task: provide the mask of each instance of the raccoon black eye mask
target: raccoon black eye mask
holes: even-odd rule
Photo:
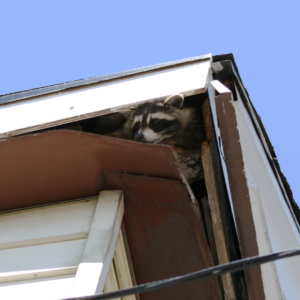
[[[171,144],[175,142],[181,147],[188,149],[199,149],[199,145],[197,135],[202,131],[200,127],[202,127],[195,111],[191,108],[183,108],[184,98],[180,93],[169,97],[163,102],[150,102],[142,105],[137,108],[134,114],[132,132],[133,130],[134,139],[139,142],[159,144]]]
[[[134,139],[137,141],[149,143],[160,143],[163,139],[169,138],[173,135],[175,131],[180,125],[179,121],[174,114],[173,110],[177,107],[179,110],[182,105],[184,100],[182,95],[174,95],[167,99],[164,103],[160,102],[157,103],[153,102],[147,103],[138,107],[135,112],[134,117],[133,127]]]

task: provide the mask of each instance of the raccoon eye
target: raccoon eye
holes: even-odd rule
[[[138,132],[140,128],[140,122],[136,122],[138,123],[135,123],[133,127],[133,131],[135,134],[138,133]]]

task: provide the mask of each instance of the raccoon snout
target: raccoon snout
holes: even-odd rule
[[[144,139],[144,134],[142,133],[138,133],[139,134],[136,134],[134,139],[136,140],[134,141],[143,141]]]

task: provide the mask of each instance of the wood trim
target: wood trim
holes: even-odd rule
[[[85,79],[81,79],[39,88],[35,88],[30,90],[17,92],[4,95],[0,95],[0,105],[12,102],[23,100],[34,97],[57,92],[62,92],[68,89],[81,88],[79,87],[88,86],[114,80],[118,80],[124,78],[130,78],[137,75],[144,73],[148,74],[148,73],[159,70],[164,70],[170,68],[179,66],[208,60],[212,63],[212,53],[204,55],[169,62],[156,64],[154,65],[138,68],[133,69],[125,71],[92,77]]]
[[[236,116],[232,101],[232,97],[230,93],[226,93],[215,97],[216,108],[223,146],[229,181],[238,233],[240,247],[241,253],[243,258],[259,255],[255,229],[246,177],[243,169],[245,169],[239,135]],[[246,279],[249,300],[261,300],[265,299],[265,295],[262,280],[261,267],[255,267],[244,271]]]
[[[125,230],[123,222],[121,228],[118,238],[117,242],[114,256],[113,261],[110,267],[107,279],[104,288],[104,293],[115,291],[122,289],[130,288],[136,285],[135,277],[133,272],[131,259],[130,254],[127,250],[126,242],[126,235]],[[139,300],[139,295],[132,294],[128,296],[122,297],[123,300]],[[122,300],[120,298],[114,298],[117,300]]]
[[[203,142],[201,152],[204,171],[205,176],[205,180],[208,196],[208,200],[210,208],[212,220],[213,229],[218,257],[219,264],[224,264],[229,262],[229,255],[227,250],[223,224],[221,216],[221,210],[219,205],[219,201],[217,193],[215,177],[212,161],[211,149],[207,142]],[[236,298],[232,278],[231,273],[226,273],[228,274],[222,275],[222,280],[225,294],[228,300],[235,300]]]
[[[136,279],[133,266],[132,259],[128,243],[125,227],[124,222],[123,222],[121,226],[121,230],[123,239],[123,243],[124,249],[126,253],[128,266],[129,268],[130,273],[133,286],[137,285]],[[138,294],[135,295],[136,299],[136,300],[140,300],[140,299]]]
[[[122,191],[102,191],[100,193],[98,202],[83,254],[77,272],[73,288],[71,292],[71,297],[87,296],[97,294],[102,294],[106,280],[113,258],[117,241],[119,234],[124,212],[124,199]]]
[[[224,85],[218,80],[214,80],[210,81],[210,82],[214,88],[218,91],[218,93],[222,94],[225,93],[231,93],[231,91]]]
[[[104,293],[106,293],[116,291],[120,289],[114,264],[113,262],[110,267],[109,271],[105,285],[104,289]],[[122,300],[119,296],[118,298],[114,298],[114,300]]]
[[[204,93],[207,87],[208,77],[211,63],[210,60],[206,60],[185,65],[181,65],[163,70],[157,70],[150,73],[137,75],[130,78],[121,78],[116,80],[100,83],[96,85],[78,88],[32,98],[16,103],[11,103],[0,106],[0,138],[6,138],[55,126],[99,116],[106,114],[152,100],[164,99],[173,94],[181,93],[185,96],[190,96],[196,94]]]
[[[232,210],[229,197],[230,193],[227,189],[226,181],[224,175],[223,162],[225,165],[223,154],[219,148],[219,129],[217,126],[217,132],[214,130],[217,123],[216,110],[212,109],[215,107],[214,96],[210,99],[212,103],[207,98],[202,105],[206,135],[206,140],[210,147],[210,151],[212,159],[212,167],[214,175],[215,185],[215,191],[218,198],[218,203],[220,211],[221,220],[224,230],[225,245],[228,255],[229,261],[237,260],[241,258],[237,235],[236,228],[234,221],[233,210]],[[239,300],[248,300],[247,291],[244,273],[245,272],[242,271],[231,274],[232,282],[234,287],[235,293]],[[201,199],[203,207],[208,207],[206,208],[209,212],[210,220],[205,220],[210,223],[208,228],[211,228],[211,235],[210,239],[214,240],[211,246],[212,246],[211,250],[214,255],[215,264],[219,264],[217,254],[215,243],[215,236],[214,238],[212,219],[208,199]],[[223,288],[222,292],[224,293],[223,283],[221,277],[219,280],[221,289]],[[212,118],[214,114],[215,119]],[[226,171],[226,165],[225,167],[225,173]]]
[[[135,278],[130,269],[130,265],[132,265],[132,263],[130,255],[131,254],[126,251],[125,242],[125,238],[124,236],[125,232],[123,223],[122,224],[122,225],[118,239],[114,256],[114,262],[113,260],[116,275],[118,280],[119,285],[119,289],[123,289],[130,288],[136,285]],[[139,299],[139,295],[128,295],[130,296],[122,297],[122,300],[135,300]]]

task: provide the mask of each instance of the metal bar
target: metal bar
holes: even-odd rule
[[[300,249],[294,249],[265,255],[247,258],[221,265],[198,271],[188,274],[159,281],[139,285],[132,288],[120,290],[117,291],[99,295],[64,299],[65,300],[105,300],[128,296],[128,295],[142,293],[160,289],[179,285],[191,283],[195,281],[202,280],[228,273],[231,273],[239,271],[280,259],[291,257],[295,256],[300,254]]]

